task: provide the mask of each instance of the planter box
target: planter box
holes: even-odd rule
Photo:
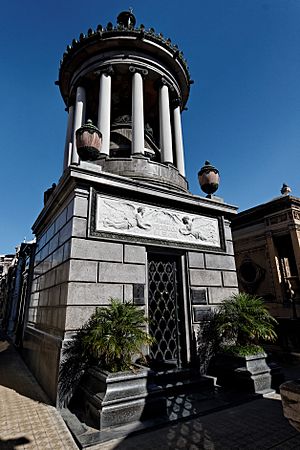
[[[284,416],[289,420],[290,424],[300,432],[300,379],[296,380],[283,383],[280,387],[280,392],[282,401],[283,409]]]
[[[270,369],[266,362],[266,356],[265,352],[260,354],[242,357],[235,356],[227,354],[223,354],[217,355],[212,367],[211,372],[213,375],[217,376],[217,383],[223,386],[232,386],[255,393],[265,393],[273,391],[271,388],[271,378]]]
[[[102,430],[107,428],[114,427],[146,419],[166,411],[166,401],[160,394],[159,388],[150,382],[150,370],[146,368],[139,368],[136,373],[130,371],[126,372],[109,373],[98,368],[90,368],[83,378],[80,389],[86,416],[96,428]]]

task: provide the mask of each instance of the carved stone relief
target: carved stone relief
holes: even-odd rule
[[[124,234],[134,236],[138,236],[169,241],[198,244],[202,246],[221,247],[218,219],[194,214],[185,213],[174,210],[144,204],[133,201],[124,200],[102,195],[97,195],[96,212],[96,232],[108,232]]]

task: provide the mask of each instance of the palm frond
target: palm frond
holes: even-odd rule
[[[260,340],[267,341],[274,341],[277,336],[274,328],[277,323],[276,319],[271,316],[264,304],[263,299],[244,293],[234,295],[222,303],[217,314],[216,322],[218,331],[225,341],[231,341],[241,345],[258,344]]]

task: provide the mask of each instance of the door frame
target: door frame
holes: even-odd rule
[[[189,301],[187,277],[187,256],[186,251],[177,249],[150,247],[146,247],[147,258],[146,265],[146,282],[145,309],[146,315],[149,319],[149,266],[148,268],[149,255],[153,254],[158,256],[161,255],[165,256],[169,255],[171,257],[177,258],[178,264],[177,270],[179,275],[179,280],[177,281],[181,284],[180,289],[183,303],[182,306],[183,322],[184,332],[181,337],[182,341],[182,363],[183,367],[187,367],[191,362],[192,358],[191,351],[192,331],[191,312]],[[147,325],[148,333],[149,331],[149,325]]]

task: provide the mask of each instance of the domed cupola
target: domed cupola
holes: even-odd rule
[[[96,30],[89,29],[86,35],[81,33],[78,40],[74,39],[65,52],[60,67],[58,84],[69,114],[64,164],[64,169],[70,165],[79,163],[75,137],[76,131],[90,119],[98,128],[102,135],[102,145],[99,158],[92,163],[102,166],[103,171],[163,185],[180,190],[188,190],[185,175],[181,120],[181,113],[188,99],[191,81],[187,65],[179,48],[152,28],[147,30],[144,25],[136,26],[136,19],[131,11],[123,11],[118,15],[116,26],[109,22],[106,27],[99,25]]]

